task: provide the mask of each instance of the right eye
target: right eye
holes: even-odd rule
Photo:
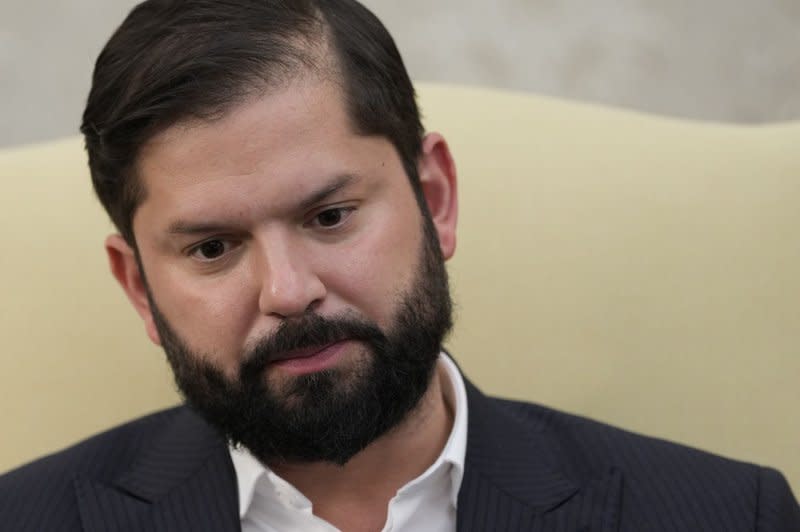
[[[227,241],[219,239],[213,239],[204,242],[192,248],[189,253],[190,256],[204,262],[210,262],[218,259],[227,253],[232,248],[232,244]]]

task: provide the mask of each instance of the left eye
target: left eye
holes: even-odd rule
[[[341,225],[347,219],[354,209],[352,208],[345,208],[334,208],[323,211],[316,215],[314,219],[315,223],[324,228],[332,228]]]

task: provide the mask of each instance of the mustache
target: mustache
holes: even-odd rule
[[[285,321],[271,334],[257,342],[245,355],[241,368],[242,380],[260,375],[267,365],[274,361],[284,358],[287,352],[309,348],[320,347],[344,340],[361,341],[379,349],[389,341],[386,336],[377,325],[366,320],[347,315],[327,317],[310,312],[298,318]]]

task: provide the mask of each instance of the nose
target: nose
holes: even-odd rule
[[[295,250],[289,242],[272,240],[262,254],[260,274],[262,280],[259,301],[259,308],[262,313],[284,319],[300,315],[324,299],[326,292],[325,285],[313,270],[307,257]]]

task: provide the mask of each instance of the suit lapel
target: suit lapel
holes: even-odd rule
[[[590,479],[572,472],[559,444],[552,439],[545,418],[525,415],[486,397],[465,379],[468,402],[468,435],[464,474],[458,498],[457,532],[497,531],[564,530],[613,532],[617,530],[622,489],[622,475],[612,467]],[[82,520],[86,532],[137,532],[151,530],[190,530],[194,532],[231,532],[240,530],[235,472],[225,442],[196,414],[184,407],[166,430],[144,449],[130,469],[109,484],[83,477],[74,480]]]
[[[553,440],[545,420],[515,412],[513,407],[502,406],[484,395],[465,379],[468,401],[468,434],[464,476],[458,498],[457,520],[459,532],[495,531],[564,530],[613,532],[618,529],[618,509],[621,498],[622,478],[619,472],[611,468],[593,478],[584,478],[572,471],[557,442]]]
[[[237,488],[235,474],[225,442],[201,419],[187,408],[178,413],[167,429],[145,448],[131,467],[111,484],[104,484],[88,478],[77,478],[75,484],[84,529],[88,532],[163,530],[221,531],[235,531],[240,529],[237,500]]]

